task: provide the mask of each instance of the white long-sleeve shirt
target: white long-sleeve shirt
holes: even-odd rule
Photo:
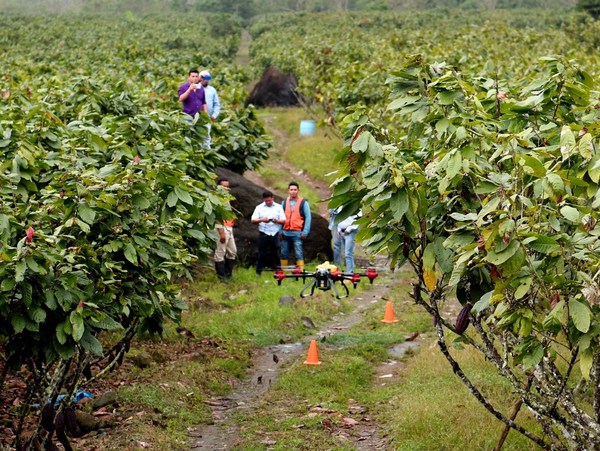
[[[219,99],[217,92],[215,88],[209,85],[204,87],[205,96],[207,107],[207,113],[212,119],[216,119],[220,113],[220,109],[221,107]]]
[[[347,218],[338,224],[338,230],[341,234],[347,231],[348,233],[358,229],[358,225],[354,224],[354,221],[359,217],[358,213],[357,215],[353,215]]]

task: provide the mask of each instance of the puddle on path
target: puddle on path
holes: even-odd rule
[[[419,343],[412,341],[406,341],[396,345],[388,350],[391,355],[398,358],[401,358],[405,356],[407,352],[412,352],[416,350],[420,347]]]
[[[212,407],[213,424],[207,425],[199,425],[188,429],[188,435],[190,439],[190,450],[194,451],[217,450],[228,450],[234,448],[238,443],[238,427],[232,417],[233,412],[243,409],[251,409],[255,407],[269,387],[276,379],[284,369],[286,362],[297,360],[307,352],[308,343],[298,343],[281,344],[263,348],[255,357],[247,378],[235,386],[231,394],[227,397],[214,398],[204,402]],[[391,287],[386,284],[374,288],[354,298],[354,309],[350,314],[337,316],[333,321],[318,331],[311,337],[306,337],[307,341],[333,335],[358,323],[363,319],[363,311],[374,303],[381,302],[383,307],[382,299]],[[375,450],[386,449],[388,440],[377,437],[377,429],[376,425],[365,424],[357,434],[355,445],[359,450]]]

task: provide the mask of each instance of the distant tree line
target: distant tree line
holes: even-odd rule
[[[26,3],[21,0],[0,0],[0,12],[58,13],[71,12],[86,13],[101,12],[119,12],[130,11],[137,14],[157,12],[163,12],[167,10],[186,11],[205,11],[215,13],[234,14],[244,19],[263,14],[287,12],[357,11],[407,10],[441,8],[482,9],[528,8],[560,8],[576,6],[578,0],[247,0],[243,1],[235,0],[66,0],[30,0]],[[588,11],[599,11],[600,0],[579,0]]]

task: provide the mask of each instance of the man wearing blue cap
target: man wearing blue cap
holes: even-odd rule
[[[200,79],[200,83],[204,89],[207,106],[207,112],[212,122],[207,124],[208,132],[205,142],[206,147],[210,148],[211,140],[210,133],[211,129],[211,123],[214,122],[219,115],[221,106],[217,92],[215,88],[209,85],[209,81],[213,79],[207,70],[204,70],[199,73]]]

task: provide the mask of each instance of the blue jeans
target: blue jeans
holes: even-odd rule
[[[281,242],[281,259],[287,260],[289,255],[290,245],[293,246],[294,253],[296,261],[300,260],[304,260],[303,255],[303,244],[302,240],[300,236],[302,232],[290,231],[286,231],[283,235],[283,239]]]
[[[341,236],[336,227],[332,232],[333,238],[333,261],[336,266],[340,267],[342,260],[342,251],[343,241]]]
[[[341,238],[343,241],[345,257],[346,271],[348,273],[354,273],[355,268],[354,259],[355,237],[359,229],[356,229],[351,232],[347,234],[345,233],[341,233]]]

